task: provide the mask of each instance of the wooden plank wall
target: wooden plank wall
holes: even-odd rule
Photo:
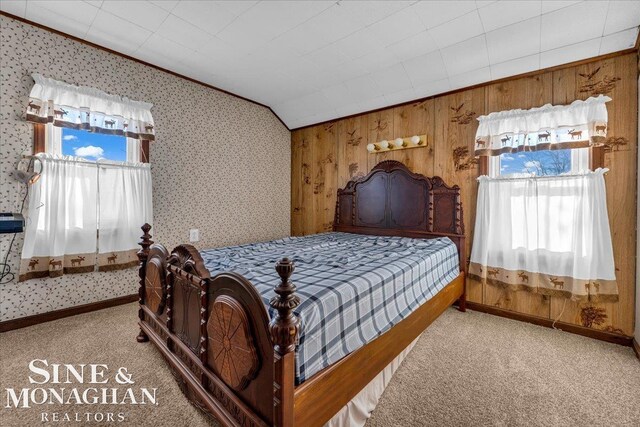
[[[537,107],[547,103],[564,104],[604,92],[613,99],[608,105],[609,124],[605,165],[611,170],[605,177],[620,299],[618,303],[597,304],[572,302],[521,291],[517,292],[500,289],[469,280],[467,284],[468,297],[471,301],[544,318],[559,319],[565,322],[631,336],[634,328],[634,303],[636,235],[635,199],[636,195],[638,109],[637,100],[637,59],[635,54],[627,54],[491,84],[400,106],[292,131],[292,235],[306,235],[330,230],[334,213],[337,189],[344,186],[351,177],[367,173],[377,163],[387,158],[402,161],[414,171],[427,175],[440,175],[447,183],[460,185],[465,215],[464,220],[469,255],[473,239],[478,168],[472,153],[478,116],[500,110]],[[411,136],[417,134],[427,134],[427,147],[423,148],[368,155],[366,145],[380,140]]]

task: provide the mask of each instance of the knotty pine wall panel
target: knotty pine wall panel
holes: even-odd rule
[[[613,99],[607,105],[609,118],[607,134],[607,150],[605,156],[605,166],[611,170],[605,175],[609,219],[613,243],[616,278],[619,286],[620,298],[618,303],[599,303],[566,301],[555,297],[551,297],[551,317],[567,322],[628,335],[632,335],[634,327],[633,319],[635,290],[635,263],[636,221],[635,210],[637,159],[637,72],[636,59],[632,54],[554,72],[554,103],[566,103],[601,93],[605,93]]]
[[[291,148],[291,182],[299,183],[296,185],[292,185],[291,192],[291,234],[296,235],[302,235],[303,225],[305,214],[305,209],[303,203],[303,184],[305,179],[303,173],[303,162],[302,158],[303,152],[303,141],[302,132],[292,133]]]
[[[366,152],[366,145],[369,143],[385,140],[389,140],[395,138],[394,127],[394,113],[393,109],[388,109],[369,114],[368,117],[369,128],[368,135],[368,139],[363,148]],[[368,166],[367,172],[380,162],[386,160],[394,160],[398,153],[391,151],[369,154],[367,152]]]
[[[331,231],[334,217],[335,207],[337,196],[337,163],[336,163],[338,147],[337,142],[338,130],[337,122],[331,122],[331,123],[320,126],[313,135],[312,143],[316,154],[314,159],[315,163],[314,167],[313,190],[313,203],[315,215],[315,225],[314,232],[317,233]]]
[[[368,116],[363,115],[343,120],[338,121],[338,156],[337,160],[338,174],[338,188],[343,188],[352,177],[366,174],[368,170],[368,153],[366,148],[368,137]]]
[[[539,317],[557,319],[565,322],[626,335],[633,335],[636,222],[635,208],[637,161],[637,129],[638,123],[636,54],[628,54],[607,59],[500,82],[361,115],[292,131],[292,235],[300,235],[323,231],[333,218],[335,196],[328,193],[344,186],[350,178],[366,173],[380,161],[389,159],[402,161],[414,171],[428,175],[441,175],[447,183],[461,186],[468,257],[471,250],[476,203],[478,166],[472,155],[478,116],[495,111],[518,108],[526,109],[550,103],[564,104],[599,93],[605,93],[614,99],[608,104],[609,124],[605,165],[612,170],[606,176],[609,212],[620,297],[620,302],[604,304],[582,304],[525,292],[505,291],[495,287],[467,280],[468,300]],[[427,147],[368,155],[365,147],[369,143],[409,136],[427,134]],[[314,194],[314,185],[324,185],[322,193]],[[330,162],[331,155],[337,156]]]
[[[394,123],[393,127],[394,133],[393,138],[424,134],[424,129],[433,129],[435,124],[434,100],[428,100],[424,102],[408,104],[393,109],[393,117]],[[429,176],[433,175],[434,153],[434,141],[432,133],[426,133],[426,148],[401,150],[394,152],[393,159],[401,162],[406,165],[414,172]]]
[[[460,186],[462,202],[464,210],[464,224],[466,236],[466,255],[470,258],[476,205],[478,167],[477,161],[472,154],[474,149],[475,134],[478,126],[476,117],[485,113],[485,91],[483,87],[436,98],[431,101],[435,103],[434,154],[434,175],[440,176],[449,184],[456,184]],[[480,282],[469,279],[467,283],[468,301],[484,303],[484,290]]]

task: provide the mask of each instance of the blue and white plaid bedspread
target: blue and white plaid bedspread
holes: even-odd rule
[[[201,252],[207,267],[213,275],[222,272],[237,272],[249,280],[259,291],[270,315],[274,315],[268,304],[270,298],[275,295],[273,288],[280,281],[273,267],[280,258],[287,257],[295,262],[296,268],[291,279],[296,286],[301,302],[295,313],[301,318],[300,340],[296,353],[296,382],[300,384],[314,374],[368,343],[388,330],[441,290],[459,274],[459,262],[455,244],[448,238],[429,239],[371,236],[346,233],[325,233],[310,236],[286,238],[269,242],[206,250]]]

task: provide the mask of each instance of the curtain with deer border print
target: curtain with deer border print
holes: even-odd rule
[[[152,104],[132,100],[116,95],[111,95],[94,88],[72,85],[67,83],[44,77],[38,74],[32,74],[35,83],[30,93],[29,101],[26,112],[27,121],[38,123],[50,123],[54,126],[85,130],[98,133],[124,136],[134,139],[155,140],[154,122],[150,111]]]
[[[618,300],[618,292],[607,209],[604,176],[606,169],[599,169],[594,172],[563,176],[516,178],[498,178],[480,177],[474,238],[469,268],[469,276],[482,282],[512,290],[523,290],[580,301],[605,302],[614,302]]]
[[[98,169],[99,203],[98,271],[108,271],[136,266],[139,262],[137,257],[140,226],[146,223],[152,224],[152,193],[151,176],[149,164],[141,163],[136,164],[130,163],[107,162],[100,162]]]
[[[612,99],[603,95],[583,100],[577,100],[569,105],[561,105],[555,106],[548,104],[541,107],[524,110],[519,109],[492,113],[488,115],[478,117],[479,125],[476,135],[475,146],[475,156],[493,156],[511,152],[547,150],[588,147],[594,145],[601,145],[606,138],[607,130],[607,114],[606,103]]]
[[[19,281],[48,277],[57,277],[65,274],[94,272],[97,264],[99,272],[133,267],[137,264],[136,254],[141,224],[147,223],[152,224],[152,189],[150,165],[145,163],[98,161],[94,162],[78,157],[39,153],[38,157],[42,166],[39,179],[32,186],[29,193],[29,211],[26,219],[25,236],[21,259]]]
[[[76,157],[45,154],[39,154],[41,166],[40,179],[30,187],[29,198],[29,211],[26,219],[25,236],[21,259],[19,281],[42,277],[57,277],[67,273],[82,273],[94,271],[96,260],[98,214],[97,209],[98,179],[96,164]]]

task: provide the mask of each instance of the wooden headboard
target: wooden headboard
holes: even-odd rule
[[[364,234],[397,236],[421,238],[449,237],[458,247],[461,271],[466,271],[466,262],[463,211],[460,199],[460,188],[456,185],[450,187],[439,177],[428,177],[413,173],[401,162],[390,160],[377,164],[366,176],[353,179],[342,189],[338,190],[333,230],[337,231]]]

